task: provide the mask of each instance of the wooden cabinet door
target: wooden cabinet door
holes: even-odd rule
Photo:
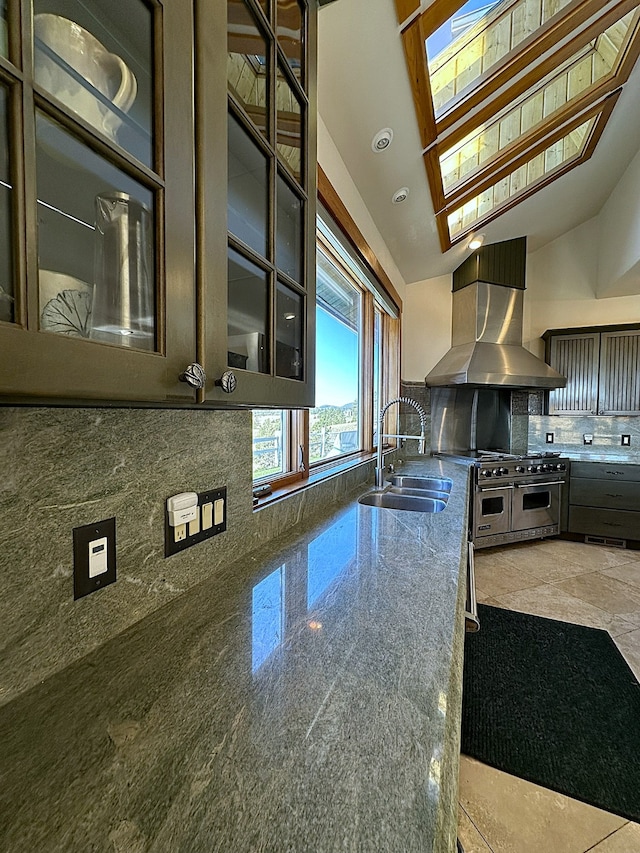
[[[599,360],[600,356],[600,335],[596,333],[553,335],[550,339],[549,356],[548,360],[550,365],[559,372],[567,377],[567,385],[563,388],[555,389],[549,392],[549,414],[577,414],[588,415],[597,413]]]
[[[599,414],[614,415],[627,415],[640,413],[640,330],[602,332],[601,337]]]
[[[182,0],[25,0],[9,4],[8,48],[0,50],[0,202],[0,332],[0,394],[5,402],[48,401],[195,402],[195,392],[178,377],[197,354],[195,321],[192,66],[193,22],[191,4]]]
[[[250,0],[196,0],[196,87],[197,263],[198,300],[203,309],[199,332],[198,354],[206,368],[207,385],[203,400],[212,404],[294,408],[313,404],[315,377],[315,227],[316,189],[315,0],[277,0],[271,4]],[[233,372],[232,390],[220,381],[222,374]],[[222,13],[227,21],[227,32],[215,25]],[[216,202],[224,185],[227,207]]]

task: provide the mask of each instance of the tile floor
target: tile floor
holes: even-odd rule
[[[636,675],[640,679],[640,552],[552,539],[476,551],[475,566],[478,602],[608,630]],[[486,766],[462,755],[459,782],[459,837],[466,853],[628,853],[640,853],[640,825]]]

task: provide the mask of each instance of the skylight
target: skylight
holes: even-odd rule
[[[423,155],[444,252],[480,223],[485,223],[590,157],[613,106],[610,96],[625,83],[640,51],[640,6],[629,1],[603,3],[592,0],[503,0],[499,2],[472,0],[459,6],[451,15],[451,0],[436,0],[404,29],[403,37],[423,146]]]

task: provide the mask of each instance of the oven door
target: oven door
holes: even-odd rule
[[[516,484],[512,504],[512,530],[516,531],[559,524],[560,510],[561,481],[548,482],[531,484]]]
[[[512,494],[514,489],[514,485],[505,485],[498,487],[485,487],[478,485],[475,495],[474,502],[473,527],[473,537],[474,541],[484,536],[494,535],[509,532],[511,523],[511,512]]]

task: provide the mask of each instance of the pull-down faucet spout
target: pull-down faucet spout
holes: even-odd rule
[[[383,438],[410,439],[419,439],[418,453],[423,455],[426,451],[426,413],[423,407],[414,399],[407,397],[401,396],[390,401],[382,408],[379,415],[377,449],[377,461],[375,471],[375,484],[378,489],[384,485],[383,444]],[[421,432],[419,436],[415,435],[391,434],[383,434],[383,424],[385,415],[388,409],[396,403],[405,403],[413,406],[419,414],[421,426]]]

